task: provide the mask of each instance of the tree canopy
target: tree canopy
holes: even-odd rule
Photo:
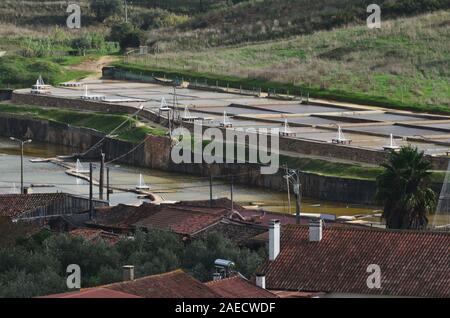
[[[100,22],[102,22],[109,17],[121,14],[123,10],[123,1],[121,0],[90,0],[90,7],[93,12],[94,12],[96,19]]]
[[[121,281],[122,277],[122,265],[134,264],[136,277],[148,276],[182,268],[196,278],[202,281],[210,281],[214,272],[214,260],[218,258],[231,259],[236,265],[236,269],[243,274],[250,276],[264,259],[264,251],[255,252],[245,248],[240,248],[227,239],[216,233],[210,233],[204,238],[188,243],[183,242],[178,235],[166,231],[152,230],[147,233],[137,232],[133,238],[124,238],[115,245],[111,245],[101,240],[97,242],[87,241],[80,237],[75,237],[65,234],[47,235],[39,234],[15,246],[0,249],[0,297],[31,297],[55,293],[66,292],[66,270],[68,265],[75,264],[79,265],[81,269],[81,284],[83,288],[106,284]]]
[[[119,43],[121,50],[129,47],[138,47],[145,42],[145,36],[144,32],[136,27],[130,23],[120,23],[118,24],[114,24],[111,29],[110,38],[111,40]]]
[[[377,200],[384,205],[383,217],[386,221],[387,228],[394,229],[426,229],[428,222],[428,215],[434,212],[436,207],[436,195],[433,190],[429,187],[431,171],[431,163],[424,157],[424,153],[418,151],[416,147],[407,146],[401,148],[399,152],[392,152],[388,161],[382,165],[384,171],[377,178]]]

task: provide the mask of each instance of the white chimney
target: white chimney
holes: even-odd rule
[[[309,241],[312,242],[320,242],[322,239],[323,223],[322,219],[311,219],[309,225]]]
[[[256,277],[256,286],[257,286],[263,289],[266,289],[266,279],[264,274],[257,274]]]
[[[123,266],[123,281],[133,281],[134,279],[134,271],[135,267],[132,265],[127,265]]]
[[[270,261],[274,261],[277,257],[280,251],[280,221],[278,220],[271,220],[269,223],[269,259]]]

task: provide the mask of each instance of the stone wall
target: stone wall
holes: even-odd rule
[[[15,91],[12,95],[12,102],[18,105],[31,105],[78,110],[85,110],[97,112],[112,113],[118,113],[133,114],[138,110],[134,107],[107,103],[103,102],[89,101],[72,98],[64,98],[48,95],[34,95]],[[139,114],[139,116],[152,121],[158,121],[158,114],[148,110],[142,110]]]

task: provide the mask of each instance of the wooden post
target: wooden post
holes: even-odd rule
[[[99,199],[102,200],[103,200],[104,196],[104,173],[105,159],[105,155],[102,151],[101,153],[101,157],[100,170],[99,175],[100,173],[99,184]]]
[[[301,191],[300,176],[300,172],[298,169],[296,172],[296,190],[295,188],[296,196],[296,224],[300,224],[301,222],[301,214],[300,216],[301,210]]]
[[[231,192],[231,210],[233,213],[234,209],[234,176],[232,176],[231,179],[231,190],[230,188]]]
[[[94,164],[90,163],[89,168],[89,219],[92,220],[93,218],[93,182],[92,178],[93,174],[93,165]]]
[[[214,176],[210,175],[210,182],[209,180],[210,184],[210,207],[212,207],[213,197],[213,177]]]
[[[110,199],[110,170],[108,166],[106,169],[106,173],[107,189],[107,200],[109,203]]]

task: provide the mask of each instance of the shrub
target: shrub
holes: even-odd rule
[[[156,29],[164,27],[171,27],[188,21],[188,17],[185,15],[179,15],[160,8],[155,8],[157,9],[141,10],[132,17],[132,21],[135,26],[141,29],[145,30]]]
[[[145,43],[145,35],[143,31],[135,27],[129,23],[119,23],[121,24],[116,24],[112,26],[110,36],[111,40],[119,43],[120,47],[122,50],[128,47],[137,47],[144,43]]]
[[[121,0],[90,0],[90,7],[99,22],[102,22],[107,18],[121,13],[123,8],[123,1]]]
[[[264,255],[244,248],[240,248],[227,239],[216,233],[212,233],[193,242],[184,244],[178,235],[169,231],[152,230],[147,233],[138,232],[133,239],[122,239],[117,245],[111,246],[102,241],[96,242],[87,241],[82,238],[65,235],[55,235],[48,238],[38,246],[28,250],[26,245],[0,249],[0,297],[31,297],[66,291],[66,267],[70,264],[79,264],[82,271],[82,288],[97,286],[121,280],[121,266],[125,264],[132,264],[136,266],[136,276],[139,277],[167,272],[181,267],[193,274],[196,278],[204,281],[211,280],[214,269],[214,260],[218,258],[230,259],[236,263],[236,270],[248,276],[252,274],[261,262]]]
[[[118,44],[114,42],[107,42],[102,34],[94,33],[86,33],[81,36],[72,40],[71,47],[78,51],[79,55],[85,55],[87,51],[92,51],[96,53],[106,54],[116,52],[118,49]]]

